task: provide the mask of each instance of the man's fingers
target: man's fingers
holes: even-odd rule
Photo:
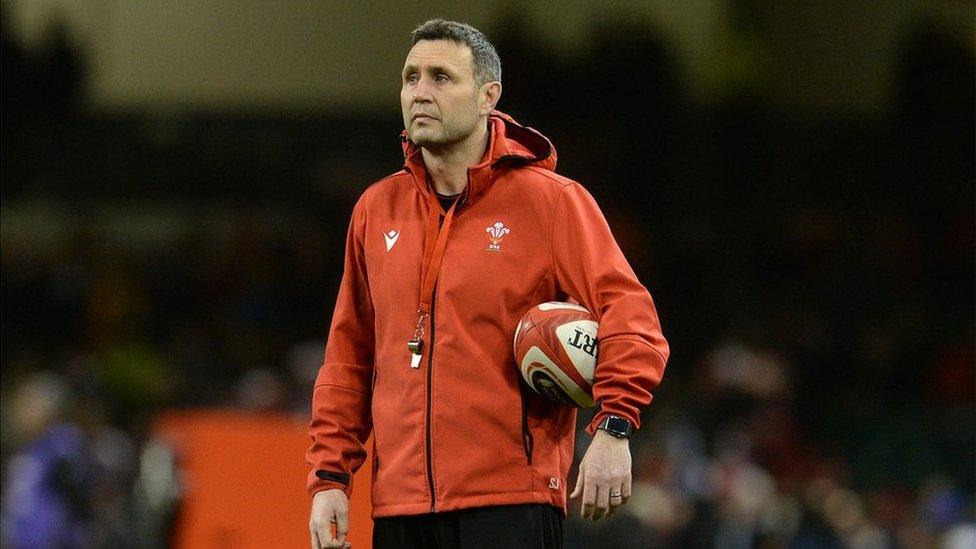
[[[332,538],[331,533],[331,524],[327,523],[324,525],[316,523],[317,524],[311,526],[312,549],[325,549],[332,546],[331,543]]]
[[[609,505],[606,516],[612,516],[616,511],[616,509],[624,503],[622,487],[617,487],[609,490],[608,501]]]
[[[336,532],[336,527],[337,523],[336,514],[338,513],[333,513],[328,522],[319,529],[319,537],[323,548],[343,548],[343,540],[337,539]]]
[[[579,496],[580,494],[583,482],[583,475],[581,470],[578,475],[574,490],[568,498],[573,499]]]
[[[582,492],[581,515],[584,519],[592,518],[596,500],[596,489],[592,483],[587,483],[584,481]]]
[[[344,543],[349,530],[348,511],[336,511],[336,532],[338,540]]]
[[[337,489],[332,489],[316,493],[313,497],[309,523],[312,549],[341,548],[348,546],[346,539],[348,532],[348,499],[342,491]]]
[[[622,498],[622,503],[626,503],[630,498],[632,494],[632,479],[629,475],[624,481],[621,488]]]
[[[319,526],[317,530],[317,534],[319,545],[322,549],[340,546],[334,544],[331,529],[331,524],[327,523],[327,524]]]
[[[595,506],[593,514],[593,521],[599,520],[606,515],[609,507],[609,487],[602,485],[596,489]]]

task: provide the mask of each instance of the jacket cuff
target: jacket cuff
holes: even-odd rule
[[[352,492],[352,475],[324,470],[314,470],[309,475],[309,479],[307,489],[310,497],[320,492],[332,489],[338,489],[343,491],[347,498],[351,498]]]
[[[610,414],[629,421],[632,425],[635,432],[640,428],[640,409],[653,401],[651,390],[657,386],[664,368],[665,359],[657,350],[642,339],[628,338],[605,339],[601,344],[599,354],[602,361],[597,367],[597,377],[593,389],[598,408],[586,430],[590,435],[594,435],[600,422]]]

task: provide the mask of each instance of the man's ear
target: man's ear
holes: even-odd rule
[[[481,116],[487,116],[497,105],[500,99],[502,91],[502,87],[501,83],[497,81],[494,81],[483,84],[481,90],[481,104],[479,109]]]

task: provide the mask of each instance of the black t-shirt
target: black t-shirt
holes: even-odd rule
[[[439,193],[436,193],[437,197],[441,204],[445,212],[447,212],[460,195],[459,194],[453,195],[443,195]]]

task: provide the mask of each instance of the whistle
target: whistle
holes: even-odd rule
[[[408,341],[407,345],[410,352],[418,356],[422,354],[423,340],[415,338]]]

